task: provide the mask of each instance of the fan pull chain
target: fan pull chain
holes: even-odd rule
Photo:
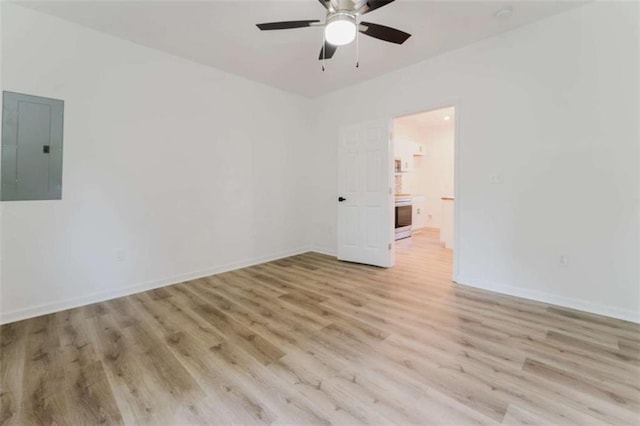
[[[324,30],[323,32],[323,36],[322,55],[323,55],[322,62],[322,70],[324,73],[325,69],[325,65],[326,49],[326,36]]]
[[[356,68],[359,68],[359,35],[357,19],[356,21]]]

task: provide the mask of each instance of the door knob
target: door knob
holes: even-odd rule
[[[346,201],[346,198],[345,198],[341,196],[339,198],[338,196],[338,201],[341,202]]]

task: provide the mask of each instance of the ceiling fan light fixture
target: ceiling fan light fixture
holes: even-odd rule
[[[355,39],[357,30],[356,25],[355,18],[353,15],[346,13],[337,13],[332,15],[327,19],[327,23],[325,29],[325,38],[327,42],[333,45],[338,46],[349,44]]]

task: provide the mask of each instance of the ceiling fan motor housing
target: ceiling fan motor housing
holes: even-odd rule
[[[365,9],[369,7],[369,3],[379,3],[377,2],[370,2],[367,0],[330,0],[327,2],[331,5],[327,8],[334,11],[349,11],[353,12],[357,14]],[[383,1],[381,5],[392,2],[393,0],[389,1]]]
[[[336,21],[347,21],[352,22],[355,26],[355,14],[350,11],[337,11],[339,12],[328,13],[326,21],[326,25]]]

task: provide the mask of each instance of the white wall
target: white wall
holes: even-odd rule
[[[403,192],[414,195],[424,195],[426,203],[426,208],[424,212],[427,227],[440,228],[442,221],[443,205],[442,196],[453,196],[454,190],[454,121],[450,120],[447,124],[436,126],[423,126],[409,120],[394,120],[394,136],[397,141],[412,141],[423,146],[424,150],[424,156],[414,156],[414,167],[412,171],[401,175]]]
[[[638,4],[631,2],[596,2],[320,98],[315,108],[324,112],[322,123],[315,126],[317,138],[311,175],[315,196],[314,241],[319,251],[334,252],[336,248],[336,176],[338,128],[342,124],[418,112],[456,102],[459,137],[459,171],[458,180],[459,232],[457,281],[465,284],[640,321],[638,195],[639,104]],[[500,172],[505,182],[500,185],[489,184],[489,175]],[[569,267],[559,267],[559,255],[569,255]]]
[[[302,98],[93,31],[3,1],[2,40],[2,89],[65,100],[63,197],[62,201],[2,202],[2,266],[0,304],[2,322],[82,304],[228,268],[306,250],[309,244],[303,215],[306,211],[306,190],[299,158],[306,158],[309,100]],[[117,262],[117,250],[124,250],[124,262]]]

